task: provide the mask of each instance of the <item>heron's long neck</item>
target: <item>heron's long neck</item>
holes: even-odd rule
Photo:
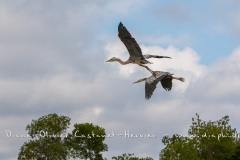
[[[146,81],[147,78],[144,78],[139,80],[135,82],[134,81],[134,85],[135,83],[139,83],[145,81]]]
[[[127,60],[128,61],[122,61],[121,59],[117,58],[115,61],[119,62],[120,64],[125,65],[131,63]]]

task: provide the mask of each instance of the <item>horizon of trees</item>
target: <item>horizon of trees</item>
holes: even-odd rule
[[[77,159],[104,160],[107,158],[103,158],[102,153],[108,151],[108,146],[104,142],[106,136],[105,129],[97,125],[91,124],[93,123],[74,124],[74,128],[71,133],[65,133],[69,127],[71,118],[64,116],[60,116],[55,113],[43,116],[33,121],[25,127],[31,139],[27,141],[21,146],[18,159],[35,159],[39,160],[60,159]],[[192,122],[186,136],[183,136],[179,134],[174,134],[170,137],[169,135],[162,137],[162,143],[166,146],[160,151],[159,158],[161,160],[195,159],[198,160],[240,160],[240,145],[239,136],[236,129],[231,127],[229,123],[229,117],[225,116],[216,121],[203,121],[197,113],[196,117],[192,118]],[[113,160],[154,160],[150,157],[143,158],[137,157],[132,153],[124,153],[124,154],[112,157]]]

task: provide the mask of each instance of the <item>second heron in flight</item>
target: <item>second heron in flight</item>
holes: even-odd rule
[[[156,85],[161,81],[162,86],[166,91],[170,91],[172,87],[172,79],[175,79],[183,82],[185,81],[184,78],[179,77],[175,77],[171,76],[174,75],[168,72],[156,71],[155,72],[156,78],[153,76],[149,76],[151,77],[141,79],[135,82],[133,84],[145,81],[145,97],[146,99],[150,99],[153,93],[156,88]]]

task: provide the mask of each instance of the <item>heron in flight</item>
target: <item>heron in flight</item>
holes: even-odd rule
[[[184,82],[185,80],[184,78],[178,77],[173,77],[171,73],[167,72],[158,71],[154,71],[156,78],[153,76],[149,76],[151,77],[141,79],[133,83],[133,84],[145,81],[145,97],[146,99],[150,99],[153,93],[156,88],[156,86],[161,80],[161,84],[163,88],[167,91],[170,91],[172,87],[172,79],[175,79]]]
[[[107,62],[112,62],[116,61],[123,65],[129,64],[132,63],[137,64],[145,68],[152,73],[152,76],[153,74],[155,78],[156,77],[155,72],[154,72],[147,66],[144,64],[150,64],[152,63],[145,59],[154,58],[171,58],[166,56],[151,55],[147,54],[148,55],[143,55],[140,47],[136,41],[131,35],[124,25],[120,22],[118,28],[118,35],[121,41],[123,42],[127,49],[130,55],[129,59],[126,61],[122,61],[121,59],[114,57],[106,61]]]

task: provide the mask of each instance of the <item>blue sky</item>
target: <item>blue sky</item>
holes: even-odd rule
[[[133,133],[149,133],[158,135],[155,139],[131,139],[121,138],[105,139],[109,148],[104,157],[109,158],[126,153],[135,153],[136,156],[143,157],[149,156],[158,159],[159,152],[164,147],[160,139],[166,134],[186,134],[191,123],[191,119],[197,112],[202,119],[214,121],[226,115],[230,115],[230,124],[239,131],[240,127],[239,123],[240,71],[240,21],[240,2],[236,0],[207,0],[199,2],[187,1],[165,1],[129,0],[113,1],[108,0],[92,1],[31,1],[23,0],[15,1],[1,0],[0,5],[0,108],[0,130],[1,136],[0,159],[16,159],[20,148],[26,139],[6,138],[6,129],[18,134],[26,134],[25,128],[32,120],[51,113],[55,113],[71,117],[72,128],[74,123],[93,123],[105,128],[107,133],[124,133],[125,130],[129,130]],[[139,66],[131,64],[124,66],[117,63],[106,63],[105,61],[112,57],[118,57],[126,61],[129,56],[125,47],[117,36],[117,27],[120,21],[123,23],[137,41],[145,54],[156,54],[169,56],[173,59],[149,60],[154,63],[148,66],[152,69],[171,72],[177,77],[183,77],[187,80],[183,82],[173,81],[173,89],[168,93],[159,85],[150,100],[144,100],[144,83],[132,85],[132,82],[144,77],[150,76],[148,72]]]
[[[188,46],[194,48],[198,52],[201,57],[201,63],[208,65],[212,63],[217,59],[223,58],[229,54],[232,50],[232,49],[237,47],[239,43],[239,33],[236,34],[234,30],[234,22],[231,21],[231,16],[236,14],[240,2],[234,1],[227,2],[225,1],[209,1],[204,1],[199,2],[185,1],[159,1],[143,2],[138,5],[131,7],[131,8],[127,16],[118,15],[114,19],[115,24],[111,22],[107,29],[114,31],[116,31],[111,29],[122,20],[127,24],[129,29],[134,30],[136,35],[147,36],[152,36],[156,38],[159,38],[163,36],[168,36],[174,39],[185,37],[184,41],[182,43],[174,44],[178,47],[183,47]],[[164,43],[156,44],[165,47],[169,45],[169,43]],[[142,40],[143,44],[151,45],[143,40]]]

